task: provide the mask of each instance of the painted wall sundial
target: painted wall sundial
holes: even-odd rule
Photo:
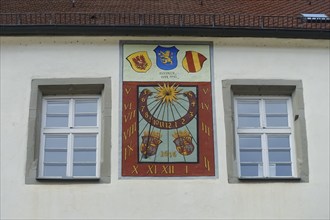
[[[154,177],[171,176],[215,176],[212,95],[210,63],[211,46],[209,43],[180,45],[166,42],[162,44],[131,42],[122,42],[123,56],[122,117],[122,148],[121,177],[146,176]]]
[[[139,86],[138,108],[139,112],[138,116],[139,144],[140,148],[139,157],[139,162],[197,162],[198,141],[197,130],[197,114],[198,108],[197,104],[196,87],[183,87],[176,83],[165,83],[153,86]]]

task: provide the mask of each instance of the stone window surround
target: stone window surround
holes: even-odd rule
[[[276,182],[280,181],[309,182],[308,154],[307,143],[306,125],[304,112],[303,89],[301,80],[259,79],[228,79],[222,81],[223,102],[224,110],[224,122],[226,134],[226,150],[227,166],[228,182],[231,183],[254,182]],[[239,178],[236,158],[234,119],[234,95],[252,95],[256,96],[261,95],[271,96],[274,95],[279,96],[283,95],[292,97],[292,103],[294,122],[294,137],[296,145],[296,160],[297,178],[265,178],[243,179]]]
[[[29,112],[28,130],[27,153],[26,165],[25,184],[42,184],[46,182],[57,183],[81,183],[85,182],[110,183],[110,159],[111,137],[111,78],[55,78],[51,79],[32,79],[31,86],[31,92]],[[101,95],[101,138],[100,179],[94,180],[81,180],[77,179],[73,180],[61,180],[57,179],[53,180],[38,180],[37,178],[39,155],[40,146],[41,122],[42,99],[44,96],[67,95],[86,95],[86,94],[90,95],[97,94]]]

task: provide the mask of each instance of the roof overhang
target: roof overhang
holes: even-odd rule
[[[322,39],[330,39],[330,30],[313,30],[273,28],[226,28],[202,27],[183,27],[149,26],[111,26],[79,25],[1,25],[0,27],[2,36],[191,36],[214,37],[259,37],[282,38]]]

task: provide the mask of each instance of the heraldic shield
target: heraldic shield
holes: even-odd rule
[[[185,57],[184,58],[182,62],[183,68],[189,73],[195,73],[201,70],[203,66],[204,63],[207,59],[204,55],[195,51],[186,51]]]
[[[173,134],[174,140],[173,142],[175,143],[177,151],[182,155],[185,156],[190,155],[194,150],[194,146],[192,142],[192,138],[193,138],[190,133],[186,130],[182,131],[179,131]]]
[[[128,60],[132,68],[135,72],[144,73],[148,71],[151,68],[152,64],[152,63],[146,51],[140,51],[129,55],[126,59]]]
[[[154,49],[154,51],[156,54],[156,63],[159,68],[163,70],[171,70],[177,67],[178,62],[177,58],[177,54],[179,50],[174,46],[170,47],[166,47],[158,46]]]
[[[157,152],[158,147],[162,142],[160,138],[161,138],[161,136],[159,132],[145,132],[143,137],[142,138],[142,142],[140,148],[141,153],[142,153],[144,158],[147,158],[156,154]]]

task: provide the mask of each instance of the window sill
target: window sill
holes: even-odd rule
[[[43,177],[39,177],[35,179],[39,182],[47,183],[91,183],[100,182],[100,178],[96,177],[97,178],[59,178]]]
[[[299,177],[239,177],[238,180],[238,182],[300,182],[301,180],[301,178]]]

